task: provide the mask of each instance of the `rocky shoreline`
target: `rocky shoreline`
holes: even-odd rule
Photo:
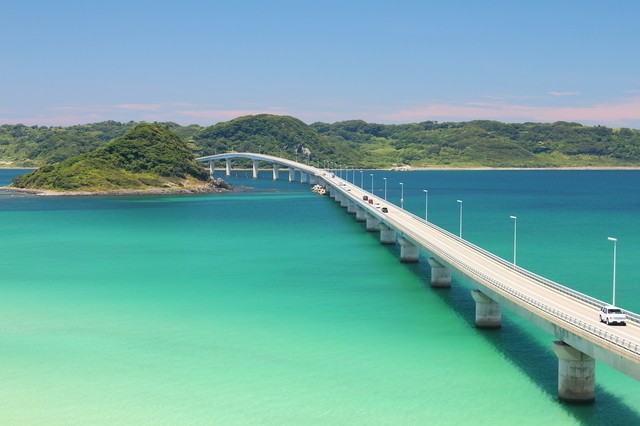
[[[218,178],[217,180],[200,186],[151,188],[147,189],[124,189],[101,191],[60,191],[25,188],[20,188],[9,186],[0,187],[0,191],[14,192],[39,196],[130,196],[163,195],[179,195],[198,194],[221,193],[245,191],[248,188],[241,186],[233,186]]]

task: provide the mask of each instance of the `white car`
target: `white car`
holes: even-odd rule
[[[604,322],[609,325],[612,324],[617,324],[626,325],[627,318],[620,308],[610,305],[604,305],[600,310],[599,314],[600,322]]]

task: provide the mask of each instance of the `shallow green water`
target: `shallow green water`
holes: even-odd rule
[[[138,198],[46,198],[0,195],[0,425],[109,425],[310,424],[314,425],[479,424],[567,425],[572,424],[639,424],[640,394],[637,382],[599,363],[597,401],[593,406],[572,406],[556,402],[556,359],[549,347],[553,339],[506,312],[502,330],[490,333],[473,328],[474,307],[467,289],[434,290],[429,287],[426,267],[399,263],[396,248],[385,247],[331,199],[313,195],[304,184],[239,178],[234,182],[254,184],[258,192],[226,195]],[[512,254],[512,214],[519,215],[519,264],[599,298],[611,297],[611,235],[619,237],[619,304],[640,312],[636,265],[640,253],[639,226],[633,220],[638,211],[640,172],[504,172],[375,172],[376,192],[387,176],[389,200],[399,202],[398,181],[404,181],[406,207],[418,214],[424,213],[424,188],[429,188],[429,218],[435,223],[457,233],[459,199],[463,198],[465,237],[507,259]],[[0,181],[10,173],[0,170]],[[622,188],[618,196],[610,187]]]

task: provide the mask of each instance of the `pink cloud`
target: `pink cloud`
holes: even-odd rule
[[[583,123],[605,124],[622,126],[631,124],[640,125],[640,97],[635,97],[616,103],[604,103],[578,107],[564,106],[560,107],[552,106],[534,106],[502,103],[453,105],[449,104],[435,104],[413,109],[404,109],[388,114],[382,114],[376,118],[393,122],[412,122],[430,120],[464,121],[479,119],[507,121],[539,121],[543,122],[572,121]]]

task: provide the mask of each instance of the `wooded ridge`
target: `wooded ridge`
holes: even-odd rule
[[[175,123],[160,123],[185,143],[189,151],[196,157],[229,151],[242,151],[260,152],[322,165],[336,163],[344,166],[364,168],[388,168],[400,165],[422,167],[640,167],[640,130],[583,125],[569,122],[541,123],[504,123],[495,121],[443,122],[430,121],[408,124],[378,124],[357,120],[328,123],[319,122],[308,125],[293,117],[262,114],[243,117],[206,127],[197,125],[181,126]],[[139,123],[105,122],[66,127],[25,126],[20,124],[0,126],[0,162],[20,166],[39,166],[58,163],[79,154],[89,153],[131,130]]]

